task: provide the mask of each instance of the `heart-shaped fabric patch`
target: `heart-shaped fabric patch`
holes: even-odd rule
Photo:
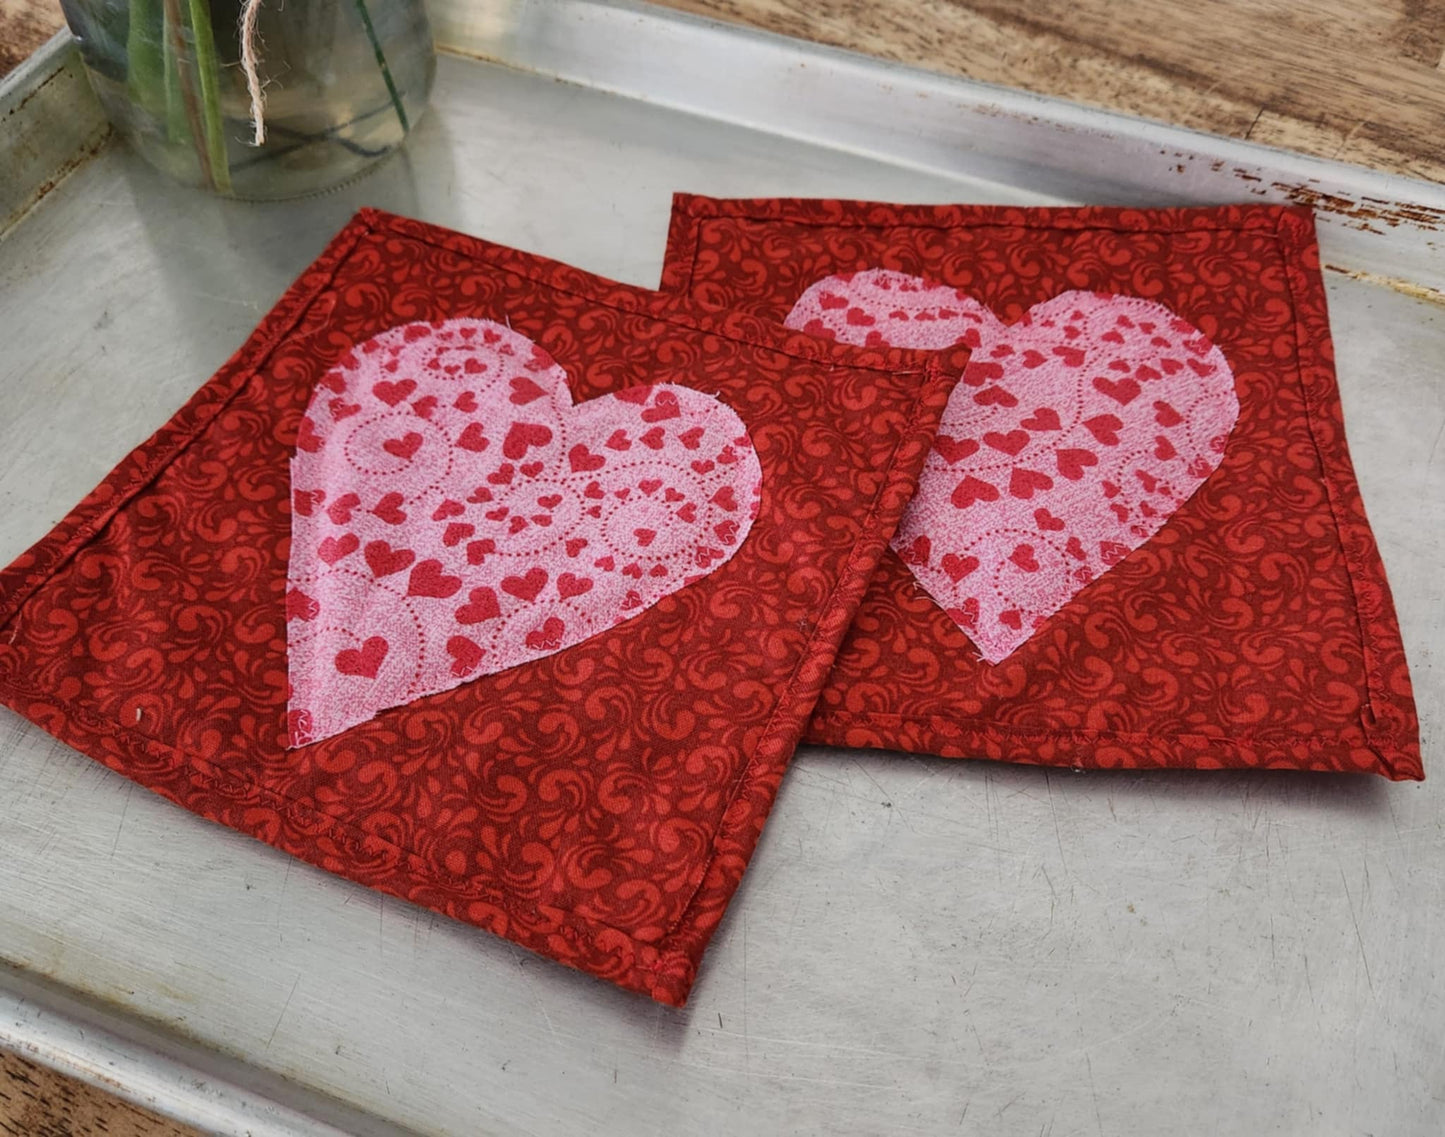
[[[1007,657],[1081,589],[1152,537],[1218,466],[1239,410],[1232,372],[1221,351],[1200,330],[1159,304],[1133,297],[1068,291],[1032,308],[1015,324],[1005,325],[967,293],[889,270],[873,270],[818,280],[799,299],[785,322],[793,328],[855,344],[940,349],[966,342],[974,353],[949,403],[916,494],[891,544],[924,587],[993,664]]]
[[[290,745],[324,739],[390,708],[564,649],[634,616],[726,562],[746,537],[758,508],[762,470],[744,425],[732,409],[710,396],[671,383],[636,387],[574,406],[565,373],[539,345],[493,321],[459,319],[395,327],[361,344],[317,384],[302,422],[291,467],[292,533],[287,592]]]

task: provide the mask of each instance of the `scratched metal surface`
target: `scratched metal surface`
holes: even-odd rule
[[[396,1126],[427,1134],[835,1132],[1440,1134],[1445,1122],[1445,781],[1403,785],[1315,776],[1079,774],[858,752],[801,751],[686,1011],[669,1011],[538,959],[502,941],[343,882],[163,803],[0,710],[0,961],[155,1025],[182,1050],[223,1054]],[[729,194],[823,194],[899,200],[1061,201],[1010,181],[868,157],[819,137],[809,143],[487,64],[444,58],[434,105],[405,156],[338,194],[284,206],[228,205],[170,187],[115,144],[104,146],[0,240],[0,562],[38,538],[219,364],[354,207],[374,204],[554,256],[636,284],[656,283],[673,189]],[[1396,245],[1374,267],[1357,231],[1325,226],[1325,259],[1352,267],[1327,279],[1352,451],[1399,607],[1425,730],[1427,771],[1439,764],[1445,710],[1445,441],[1445,308],[1367,278],[1399,275]],[[0,1024],[15,1033],[49,1012],[37,995]],[[498,3],[488,51],[516,32]],[[1430,257],[1426,230],[1406,258]]]

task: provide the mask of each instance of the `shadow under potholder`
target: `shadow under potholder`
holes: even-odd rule
[[[936,356],[893,348],[862,354],[749,316],[720,313],[417,222],[366,210],[337,236],[217,375],[47,536],[0,574],[0,701],[95,759],[189,809],[340,875],[502,935],[544,955],[672,1005],[685,1002],[705,946],[738,883],[835,653],[912,492],[952,384]]]
[[[710,305],[740,309],[843,344],[937,350],[963,345],[972,349],[910,506],[842,648],[805,740],[1057,765],[1112,767],[1272,767],[1422,777],[1416,716],[1395,614],[1346,448],[1312,219],[1306,210],[1269,206],[1150,210],[933,206],[777,199],[728,201],[677,195],[662,286]]]

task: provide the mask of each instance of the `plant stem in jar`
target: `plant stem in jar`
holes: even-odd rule
[[[393,80],[385,55],[366,6],[365,0],[355,0],[356,7],[371,45],[390,97],[391,101],[404,135],[409,132],[409,124],[401,98]]]
[[[204,139],[216,188],[224,193],[229,193],[231,188],[220,102],[220,68],[209,11],[209,0],[188,0],[195,50],[195,59],[202,93]]]

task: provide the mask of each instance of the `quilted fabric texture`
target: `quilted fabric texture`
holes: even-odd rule
[[[244,346],[164,428],[120,464],[54,531],[0,574],[0,700],[84,753],[189,809],[351,879],[500,934],[538,952],[669,1004],[685,1001],[706,943],[738,883],[840,641],[915,485],[951,384],[936,358],[888,348],[860,353],[744,315],[705,314],[682,302],[402,218],[362,212],[279,302]],[[543,368],[507,372],[508,390],[527,402],[533,389],[510,380],[561,369],[577,412],[615,397],[666,426],[686,396],[714,413],[737,416],[762,475],[756,516],[729,556],[640,611],[576,643],[386,710],[333,736],[288,750],[287,624],[320,613],[287,591],[293,497],[289,468],[314,392],[360,404],[346,383],[351,353],[397,326],[441,333],[448,324],[509,330],[546,354]],[[419,456],[440,406],[412,401],[375,411],[399,463]],[[487,605],[460,580],[465,560],[423,573],[414,600],[466,600],[480,627]],[[383,526],[410,507],[423,482],[347,508]],[[349,681],[380,665],[370,632],[337,655]],[[509,429],[492,442],[520,485],[530,453],[507,457]],[[470,408],[480,388],[460,385],[452,396]],[[303,507],[323,513],[339,500],[328,493]],[[328,536],[346,545],[348,510]],[[572,492],[541,486],[532,498]]]
[[[1306,210],[1257,205],[1192,210],[1054,209],[787,200],[722,201],[681,194],[675,199],[663,288],[856,344],[971,345],[976,351],[946,414],[921,492],[849,632],[805,737],[813,742],[1080,767],[1265,767],[1377,773],[1397,780],[1423,777],[1411,685],[1385,575],[1364,512],[1346,446],[1312,219]],[[1226,437],[1212,424],[1197,456],[1219,465],[1158,497],[1158,484],[1179,455],[1167,425],[1187,416],[1155,363],[1210,362],[1212,348],[1232,372],[1239,417]],[[1123,444],[1124,410],[1147,402],[1161,434],[1131,443],[1133,458],[1115,471],[1138,481],[1139,501],[1116,500],[1139,540],[1101,542],[1095,517],[1074,496],[1055,508],[1043,496],[1085,483]],[[1074,344],[1095,332],[1079,294],[1131,298],[1179,318],[1184,351],[1161,329],[1158,360]],[[990,494],[1012,508],[981,549],[961,512],[990,505]],[[1087,578],[1060,607],[1033,582],[1072,561]],[[1078,410],[1077,439],[1062,449],[1049,441],[1054,422]],[[1078,354],[1078,385],[1039,386],[1064,367]],[[1091,511],[1124,484],[1110,476],[1084,504]],[[1083,519],[1096,547],[1067,546]],[[1030,358],[1041,330],[1055,338]]]
[[[501,323],[455,319],[411,322],[366,340],[318,383],[304,417],[291,467],[292,535],[287,596],[290,736],[294,746],[328,737],[385,709],[571,646],[646,610],[664,596],[717,569],[745,539],[755,517],[762,480],[757,455],[738,415],[712,396],[673,384],[639,385],[574,407],[565,372],[543,349]]]

